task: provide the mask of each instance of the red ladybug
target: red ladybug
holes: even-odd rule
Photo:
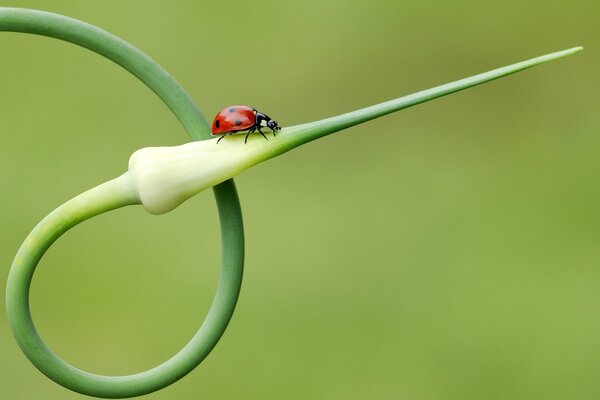
[[[246,143],[249,135],[257,130],[264,138],[268,140],[261,128],[266,127],[270,128],[275,136],[275,132],[281,129],[277,122],[266,115],[251,107],[240,105],[233,105],[224,109],[217,114],[214,119],[211,130],[213,136],[221,135],[217,142],[217,145],[224,136],[239,133],[248,130],[244,142]]]

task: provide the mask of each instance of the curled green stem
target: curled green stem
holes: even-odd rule
[[[18,32],[46,36],[72,43],[95,52],[111,60],[133,74],[158,95],[173,112],[180,121],[193,140],[197,140],[210,138],[210,128],[204,117],[192,99],[171,75],[152,59],[144,53],[127,42],[108,32],[90,24],[72,18],[57,14],[36,10],[4,7],[0,7],[0,31]]]
[[[115,179],[98,186],[66,202],[43,219],[30,233],[17,253],[10,271],[7,286],[7,307],[9,321],[18,344],[33,364],[49,378],[74,391],[104,398],[118,398],[138,396],[160,389],[176,381],[197,366],[210,352],[220,337],[231,315],[222,311],[234,309],[236,298],[230,293],[237,293],[241,284],[241,276],[234,262],[241,254],[226,254],[220,284],[208,314],[200,329],[183,349],[166,362],[145,372],[124,376],[106,376],[90,373],[72,366],[61,359],[46,346],[36,330],[30,314],[29,293],[31,282],[37,265],[48,248],[64,233],[76,225],[92,217],[114,209],[139,203],[137,192],[131,182],[130,177],[127,173]],[[237,218],[238,213],[222,215],[222,223],[236,225],[242,223]],[[237,199],[230,200],[226,198],[218,202],[220,207],[229,210],[237,206]],[[223,231],[223,241],[236,240],[236,231]]]
[[[232,315],[241,285],[244,247],[240,204],[231,178],[251,166],[276,156],[303,144],[332,133],[414,105],[490,81],[582,50],[579,47],[535,58],[352,112],[311,123],[284,128],[274,140],[264,141],[258,136],[243,145],[241,136],[228,138],[218,146],[214,140],[191,143],[171,148],[149,148],[138,151],[131,157],[129,171],[118,178],[88,191],[59,207],[36,227],[19,250],[10,273],[7,288],[7,310],[11,326],[19,344],[29,358],[42,372],[62,385],[78,392],[101,397],[129,397],[148,393],[168,385],[191,371],[210,351],[220,338]],[[213,304],[201,328],[184,349],[164,363],[148,371],[133,375],[112,377],[92,374],[73,367],[61,360],[46,347],[36,331],[29,312],[29,287],[37,264],[48,247],[64,232],[88,218],[119,207],[142,203],[147,210],[157,214],[169,211],[194,194],[214,185],[222,229],[223,259],[221,276]],[[167,72],[139,50],[110,34],[95,27],[67,17],[31,10],[0,8],[0,30],[32,33],[54,37],[86,47],[118,63],[139,78],[157,93],[177,116],[193,139],[210,138],[210,132],[207,123],[191,99]]]
[[[116,377],[91,374],[68,365],[49,350],[36,332],[29,313],[29,283],[37,263],[47,248],[66,230],[91,217],[115,208],[137,203],[137,196],[132,196],[129,179],[126,174],[115,180],[99,186],[64,204],[42,221],[24,243],[12,267],[7,287],[7,314],[18,343],[37,368],[61,385],[84,394],[101,397],[130,397],[145,394],[159,389],[183,377],[199,364],[216,344],[224,332],[233,314],[241,287],[244,258],[244,239],[241,209],[233,180],[225,181],[214,188],[221,227],[222,249],[222,266],[216,294],[208,314],[198,332],[180,353],[152,370],[133,375]],[[210,139],[210,128],[195,103],[170,74],[141,51],[119,38],[92,25],[64,16],[36,10],[0,7],[0,31],[22,32],[57,38],[89,49],[113,61],[133,74],[157,94],[175,114],[193,140]]]

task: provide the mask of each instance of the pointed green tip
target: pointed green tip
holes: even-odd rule
[[[566,53],[566,55],[574,54],[575,53],[583,50],[585,48],[582,46],[577,46],[566,50],[564,50],[564,53]]]
[[[555,58],[561,58],[569,56],[574,54],[584,49],[583,46],[577,46],[557,53],[563,53],[561,54],[557,54],[557,57]]]
[[[554,59],[565,57],[571,55],[580,51],[583,50],[583,46],[577,46],[572,48],[560,51],[546,55],[549,57],[545,60],[548,61]]]

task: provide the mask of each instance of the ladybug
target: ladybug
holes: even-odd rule
[[[247,143],[248,136],[257,130],[264,138],[268,140],[261,128],[266,127],[270,128],[274,136],[276,131],[281,129],[277,122],[266,115],[251,107],[240,105],[234,105],[225,108],[216,115],[212,125],[211,132],[213,136],[221,135],[217,141],[217,145],[223,137],[248,130],[244,142]]]

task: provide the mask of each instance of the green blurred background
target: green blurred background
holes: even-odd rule
[[[245,217],[247,248],[245,281],[236,313],[222,341],[199,368],[175,385],[147,397],[153,399],[600,399],[600,196],[599,173],[600,5],[592,0],[507,2],[447,1],[130,1],[105,1],[3,1],[3,5],[37,8],[61,13],[95,24],[138,46],[170,71],[197,101],[208,118],[230,103],[252,104],[287,126],[341,113],[539,55],[579,45],[587,47],[583,53],[338,133],[251,169],[236,179]],[[53,350],[74,365],[101,374],[127,374],[151,368],[178,351],[196,331],[210,304],[218,276],[219,230],[212,194],[207,190],[168,215],[153,217],[137,206],[119,210],[81,224],[53,246],[39,267],[32,289],[32,310],[39,330]],[[24,236],[48,212],[74,195],[124,172],[129,155],[140,147],[184,144],[188,137],[166,107],[148,89],[122,69],[89,51],[51,39],[11,33],[0,33],[0,174],[3,184],[0,214],[0,280],[4,283],[13,257]],[[11,337],[2,305],[0,312],[0,399],[69,399],[84,398],[49,381],[26,360]]]

